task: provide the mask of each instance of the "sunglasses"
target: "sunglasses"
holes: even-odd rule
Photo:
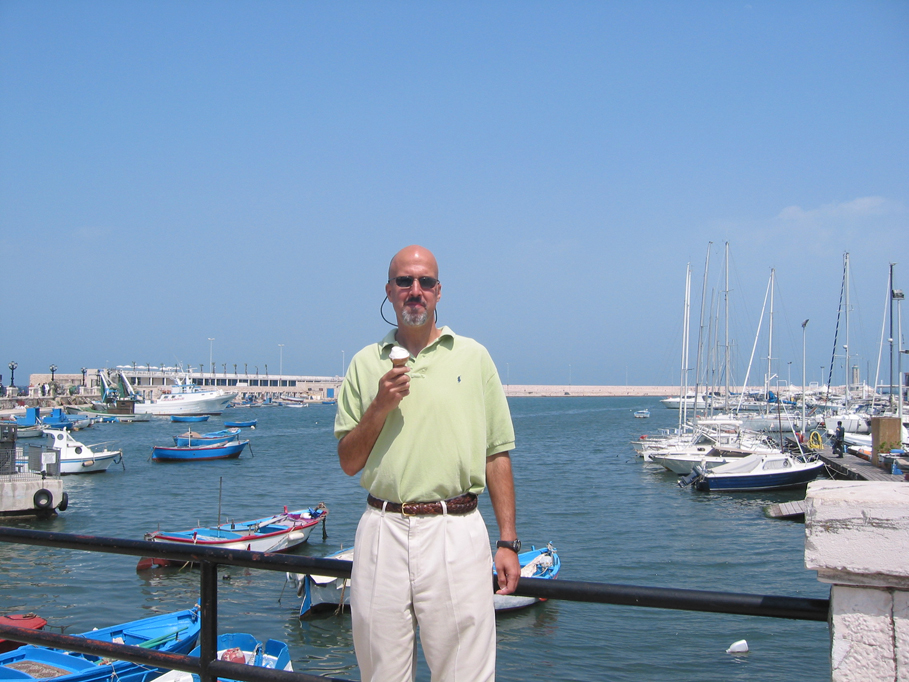
[[[397,286],[404,289],[408,289],[411,288],[415,279],[419,282],[420,287],[424,290],[431,289],[439,283],[439,280],[433,277],[427,276],[416,278],[412,276],[399,276],[389,280],[389,282],[394,281]]]

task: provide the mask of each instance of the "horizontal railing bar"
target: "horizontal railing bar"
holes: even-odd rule
[[[201,675],[201,662],[198,657],[150,650],[135,646],[111,643],[79,636],[65,635],[5,625],[0,624],[0,636],[8,640],[121,660],[157,668],[174,669]],[[301,672],[291,672],[222,661],[212,661],[208,667],[211,672],[221,677],[252,682],[348,682],[337,678],[328,678]]]
[[[516,594],[541,598],[670,609],[758,616],[827,622],[829,613],[829,599],[818,599],[672,588],[666,588],[587,582],[521,578]]]
[[[0,526],[0,541],[59,548],[157,558],[177,561],[198,563],[205,561],[256,569],[325,575],[335,577],[349,578],[351,562],[306,556],[206,547],[198,545],[185,545],[178,543],[165,543],[21,529]]]
[[[817,621],[828,621],[829,599],[810,599],[806,598],[585,582],[522,578],[515,595],[561,600],[612,604]],[[350,578],[351,562],[331,559],[193,546],[187,547],[174,543],[158,543],[0,527],[0,541],[92,551],[154,557],[179,561],[208,562],[257,569],[322,575],[345,578]]]

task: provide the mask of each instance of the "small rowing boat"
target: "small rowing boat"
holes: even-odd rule
[[[232,428],[201,434],[191,431],[173,437],[176,447],[186,447],[194,444],[201,445],[223,443],[235,440],[239,440],[240,428]]]
[[[244,440],[242,441],[232,441],[220,443],[179,446],[153,446],[152,461],[160,462],[201,461],[223,459],[234,459],[239,457],[242,451],[250,441]]]
[[[246,421],[225,421],[224,424],[226,427],[237,428],[249,428],[254,429],[257,425],[257,420],[248,420]]]
[[[306,542],[315,526],[326,519],[329,510],[321,503],[315,507],[288,512],[286,506],[282,513],[273,516],[238,522],[232,521],[213,527],[199,527],[181,531],[153,531],[144,535],[146,541],[264,552],[282,552]],[[165,560],[144,558],[139,561],[137,570],[173,564]]]
[[[288,645],[281,641],[270,639],[263,643],[251,635],[243,633],[228,633],[217,636],[217,660],[277,670],[293,671]],[[157,678],[154,682],[191,682],[198,681],[198,676],[188,672],[173,670]],[[201,646],[197,646],[189,655],[199,657]],[[236,682],[227,678],[218,678],[224,682]]]

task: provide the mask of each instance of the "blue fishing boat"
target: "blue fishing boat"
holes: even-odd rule
[[[173,437],[175,445],[179,447],[186,447],[194,444],[198,445],[223,443],[239,439],[240,428],[232,428],[201,434],[190,431]]]
[[[350,579],[304,574],[295,574],[287,573],[287,579],[295,582],[298,596],[303,598],[299,616],[303,618],[312,612],[349,605]],[[546,547],[538,549],[532,545],[531,550],[519,554],[522,577],[549,579],[557,578],[560,568],[560,562],[557,551],[550,542]],[[497,612],[503,612],[523,608],[544,600],[538,598],[509,595],[494,595],[494,607]],[[333,553],[325,557],[329,559],[353,561],[354,551],[353,547]]]
[[[270,639],[263,643],[251,635],[244,633],[226,633],[218,636],[216,648],[218,660],[292,672],[293,668],[287,643]],[[174,670],[157,678],[154,682],[198,682],[198,676],[188,672]],[[190,656],[199,657],[201,648],[199,645],[190,652]],[[227,678],[218,678],[224,682],[236,682]]]
[[[148,541],[263,552],[283,552],[306,542],[315,526],[327,518],[328,510],[323,503],[313,507],[289,512],[285,505],[282,513],[273,516],[245,521],[232,521],[212,527],[199,527],[181,531],[167,531],[157,530],[145,534],[144,539]],[[183,563],[148,557],[139,560],[137,570]]]
[[[222,459],[234,459],[239,457],[242,451],[249,442],[248,440],[219,443],[184,446],[153,446],[152,461],[158,462],[169,461],[198,461]]]
[[[209,415],[188,415],[184,416],[180,415],[171,415],[170,419],[173,422],[201,422],[209,420]]]
[[[27,645],[0,656],[0,680],[11,682],[35,682],[39,681],[70,682],[149,682],[167,670],[124,661],[111,661],[91,655],[68,652],[39,646]],[[80,637],[111,643],[131,645],[167,653],[187,654],[195,645],[200,631],[199,608],[155,616],[111,627],[80,633]]]
[[[530,551],[520,553],[518,558],[521,568],[521,576],[529,578],[557,579],[560,569],[560,560],[556,548],[549,542],[546,547],[538,549],[532,545]],[[497,612],[510,611],[523,608],[545,600],[540,598],[511,595],[494,594],[494,607]],[[494,568],[493,574],[497,573]]]
[[[813,480],[824,470],[825,463],[814,456],[795,456],[784,453],[753,454],[725,464],[709,469],[699,464],[695,465],[691,474],[679,482],[679,486],[684,487],[692,485],[699,491],[756,491],[798,487],[806,485]]]
[[[257,425],[257,420],[248,420],[246,421],[225,421],[224,424],[226,427],[237,428],[250,428],[254,429]]]

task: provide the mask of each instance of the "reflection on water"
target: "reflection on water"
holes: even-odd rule
[[[519,447],[513,454],[517,491],[519,532],[526,545],[552,542],[561,553],[562,579],[825,598],[829,590],[803,567],[804,525],[765,519],[763,505],[800,498],[800,492],[711,495],[676,487],[676,476],[634,458],[629,441],[675,423],[678,415],[642,398],[511,398]],[[57,518],[45,521],[3,520],[16,527],[135,539],[154,529],[178,530],[233,519],[248,519],[325,502],[329,509],[327,540],[317,531],[297,553],[320,557],[351,545],[366,493],[338,468],[330,405],[303,409],[266,408],[243,411],[260,422],[257,431],[245,433],[254,449],[237,460],[167,465],[148,462],[152,444],[164,444],[182,429],[161,418],[146,423],[99,425],[79,436],[86,444],[116,439],[125,452],[126,469],[64,479],[71,506]],[[543,675],[572,680],[622,680],[789,681],[797,667],[799,680],[829,680],[828,634],[826,624],[627,607],[552,601],[498,617],[498,680],[517,681]],[[33,611],[73,633],[190,606],[198,600],[198,570],[191,567],[136,572],[137,557],[0,544],[0,612]],[[348,614],[327,613],[299,621],[299,599],[283,574],[222,566],[218,583],[220,629],[287,641],[296,669],[358,680]],[[747,639],[752,651],[742,658],[724,652],[737,639]],[[487,496],[479,504],[494,539],[496,532]],[[632,409],[651,408],[651,420],[634,420]],[[212,417],[206,429],[223,429],[222,418]],[[421,656],[419,680],[430,679]]]

